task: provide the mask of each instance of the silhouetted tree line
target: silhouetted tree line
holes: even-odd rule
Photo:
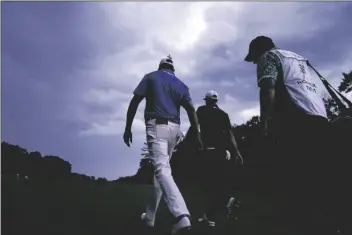
[[[29,152],[17,145],[13,145],[2,141],[1,146],[1,172],[3,180],[19,180],[42,181],[61,181],[72,180],[87,181],[108,182],[105,178],[96,178],[93,176],[89,176],[72,172],[72,168],[70,163],[59,157],[50,155],[44,157],[39,151]]]
[[[143,157],[140,162],[139,168],[136,174],[132,176],[129,176],[121,177],[118,179],[111,182],[126,184],[152,184],[153,180],[153,167],[151,161],[152,160],[148,157]]]
[[[351,70],[348,74],[344,73],[343,72],[343,77],[341,82],[338,88],[339,91],[342,92],[348,93],[352,91],[352,72]]]

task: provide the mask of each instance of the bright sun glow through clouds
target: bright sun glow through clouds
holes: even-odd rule
[[[188,11],[189,11],[189,15],[186,20],[185,25],[179,36],[179,38],[178,42],[175,42],[174,47],[177,49],[182,51],[188,49],[188,47],[192,47],[194,45],[193,44],[197,42],[201,34],[206,28],[206,23],[204,19],[205,12],[213,3],[195,3],[191,4]]]

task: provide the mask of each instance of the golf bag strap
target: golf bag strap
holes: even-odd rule
[[[323,83],[330,95],[336,103],[341,111],[346,109],[347,108],[352,108],[352,102],[349,100],[342,94],[337,90],[330,84],[328,82],[310,63],[311,62],[307,61],[307,65],[314,70]],[[345,103],[346,101],[347,106],[341,101],[341,98]],[[340,97],[340,98],[336,95],[337,93]]]

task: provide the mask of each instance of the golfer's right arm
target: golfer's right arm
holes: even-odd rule
[[[188,89],[186,93],[184,96],[181,104],[183,108],[184,108],[187,113],[190,122],[191,128],[194,132],[195,131],[199,132],[199,127],[198,120],[197,116],[196,111],[192,103],[192,101]]]
[[[133,121],[137,111],[138,107],[140,103],[143,99],[145,97],[138,95],[134,95],[130,102],[127,113],[125,130],[129,130],[130,132],[132,125]]]
[[[276,55],[272,53],[267,53],[261,59],[258,64],[257,75],[258,82],[258,86],[260,89],[260,119],[264,122],[272,118],[274,109],[275,95],[275,88],[278,74],[279,74],[278,68],[280,65],[278,64],[279,59],[275,59]]]

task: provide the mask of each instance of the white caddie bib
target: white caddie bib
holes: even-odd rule
[[[289,95],[293,102],[301,109],[307,114],[312,115],[316,115],[324,117],[327,117],[326,109],[322,97],[320,89],[318,88],[318,84],[319,80],[312,75],[310,70],[307,64],[307,60],[301,56],[293,52],[285,50],[277,49],[269,51],[276,54],[280,58],[282,66],[283,72],[283,82],[287,89]]]

